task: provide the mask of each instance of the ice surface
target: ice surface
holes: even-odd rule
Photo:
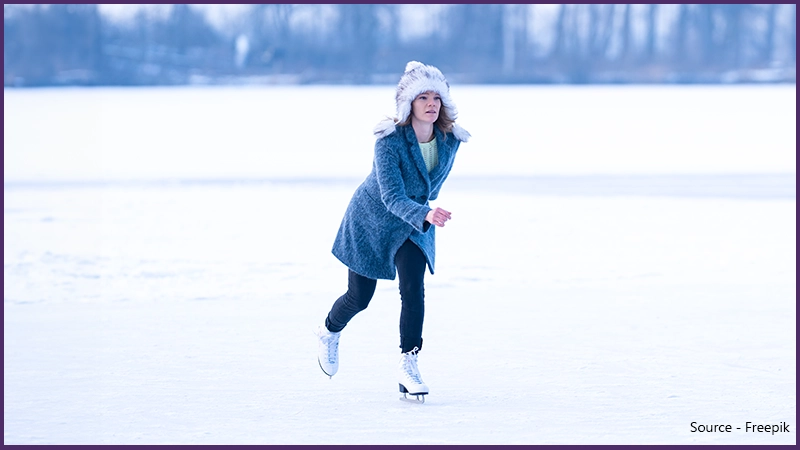
[[[4,90],[4,181],[157,179],[244,179],[318,177],[362,177],[370,170],[373,145],[372,128],[386,115],[394,114],[394,88],[390,86],[352,87],[284,87],[128,88]],[[695,87],[661,86],[576,87],[560,86],[454,86],[451,93],[459,112],[459,121],[474,137],[459,155],[454,174],[469,176],[717,174],[796,173],[796,89],[794,85],[773,86]]]
[[[427,277],[425,343],[419,366],[431,392],[424,406],[400,402],[397,387],[399,297],[396,282],[380,281],[372,305],[353,320],[342,335],[340,372],[331,380],[318,369],[313,331],[346,286],[346,270],[329,252],[350,194],[369,169],[371,137],[346,139],[298,156],[292,144],[319,136],[273,125],[256,112],[277,107],[273,102],[223,121],[215,152],[189,131],[208,129],[201,112],[172,124],[188,135],[185,146],[166,132],[156,146],[156,119],[127,117],[130,134],[113,136],[117,105],[147,104],[146,98],[177,98],[223,112],[228,91],[177,90],[144,90],[141,96],[100,89],[110,109],[96,116],[100,130],[88,124],[77,106],[83,132],[62,130],[63,146],[42,148],[51,141],[8,106],[67,105],[90,94],[77,90],[6,91],[4,222],[4,444],[796,444],[796,180],[785,148],[794,144],[794,116],[790,135],[763,124],[769,142],[756,155],[734,150],[730,160],[713,167],[710,155],[682,159],[683,170],[650,172],[646,158],[593,174],[553,174],[566,159],[548,158],[540,163],[513,159],[515,171],[479,170],[498,139],[513,142],[512,135],[488,134],[474,121],[474,141],[464,145],[450,181],[435,204],[453,212],[453,220],[438,231],[437,274]],[[789,423],[792,433],[690,433],[691,424]],[[362,117],[348,109],[318,126],[327,133],[370,129],[374,103]],[[469,87],[457,98],[467,127],[469,94],[489,98],[502,89]],[[578,98],[580,89],[533,89],[542,96]],[[347,97],[346,88],[319,88],[320,96],[336,103]],[[235,136],[241,122],[259,127],[263,140]],[[308,126],[323,102],[304,106],[296,118]],[[98,155],[108,156],[99,167],[87,164]],[[162,104],[151,112],[160,117],[171,106]],[[88,141],[114,143],[101,151]],[[500,156],[515,157],[517,150],[498,150]]]

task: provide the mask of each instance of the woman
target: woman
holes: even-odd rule
[[[333,246],[333,254],[349,268],[347,292],[334,303],[323,325],[318,328],[319,346],[318,362],[323,371],[331,377],[338,371],[338,344],[340,333],[352,318],[367,307],[375,291],[377,279],[393,279],[398,275],[402,305],[400,320],[400,345],[402,353],[399,376],[400,392],[416,395],[418,400],[430,391],[421,378],[417,364],[417,356],[422,347],[422,329],[424,314],[424,278],[426,266],[434,274],[435,244],[435,227],[443,227],[452,214],[441,208],[430,208],[428,202],[437,198],[440,188],[450,172],[459,145],[471,136],[454,122],[458,113],[449,93],[449,85],[441,72],[435,67],[412,61],[407,66],[397,87],[396,96],[397,118],[384,120],[373,130],[377,137],[372,171],[356,190],[346,211]]]

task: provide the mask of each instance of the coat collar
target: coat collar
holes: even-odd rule
[[[438,127],[434,127],[434,131],[436,138],[439,163],[429,174],[415,133],[411,125],[403,126],[404,136],[409,145],[412,160],[420,175],[425,181],[427,189],[431,191],[431,181],[436,179],[440,174],[445,166],[444,162],[449,160],[452,149],[452,145],[456,140],[442,132]]]
[[[419,172],[421,177],[425,180],[427,190],[430,190],[430,178],[424,160],[422,156],[420,147],[413,128],[410,124],[406,126],[402,127],[404,132],[405,139],[409,145],[410,157],[414,164],[414,165]]]
[[[437,139],[437,147],[439,164],[435,166],[429,175],[431,181],[436,180],[445,169],[443,168],[446,166],[445,162],[450,160],[451,154],[453,150],[452,145],[456,140],[441,132],[438,127],[434,127],[434,131]],[[420,157],[421,155],[421,149],[420,151]],[[424,158],[423,163],[424,165]]]

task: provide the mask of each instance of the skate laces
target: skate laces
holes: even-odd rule
[[[322,342],[326,348],[326,359],[330,364],[334,364],[338,359],[338,351],[339,333],[334,333],[326,330],[320,329],[319,337]]]
[[[403,354],[402,368],[406,376],[412,381],[417,384],[423,384],[417,365],[418,347],[414,347],[411,351]]]

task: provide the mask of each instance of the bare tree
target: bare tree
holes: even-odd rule
[[[338,32],[340,41],[342,56],[340,60],[343,64],[342,68],[356,76],[356,81],[363,82],[369,80],[369,74],[374,70],[379,26],[377,12],[377,5],[371,4],[340,4],[339,9],[339,21]]]
[[[796,4],[791,6],[791,18],[789,30],[790,54],[791,59],[792,63],[796,63]]]
[[[651,4],[647,6],[646,35],[646,39],[644,57],[646,61],[651,62],[655,59],[656,53],[657,22],[658,12],[658,4]]]
[[[686,61],[687,57],[689,38],[689,32],[691,25],[691,18],[689,5],[685,4],[680,4],[675,26],[674,35],[673,60],[680,65]]]
[[[614,20],[616,13],[616,5],[611,4],[609,5],[591,5],[595,10],[595,19],[598,23],[598,27],[592,47],[593,51],[601,62],[606,60],[612,35],[614,31]]]
[[[251,64],[257,67],[268,67],[274,70],[280,70],[286,58],[288,50],[292,42],[290,21],[295,10],[295,5],[287,4],[259,4],[254,6],[251,20],[250,45],[254,56]]]
[[[620,32],[621,36],[621,45],[620,60],[625,61],[630,57],[632,50],[632,4],[625,4],[624,6],[622,23]]]
[[[428,27],[419,38],[401,38],[402,17],[398,5],[317,5],[255,4],[247,15],[221,32],[214,30],[200,9],[190,5],[171,5],[168,15],[152,13],[153,8],[143,8],[131,22],[117,27],[100,14],[97,5],[4,5],[4,84],[9,85],[82,84],[162,84],[190,82],[192,74],[212,77],[266,73],[300,75],[304,80],[370,83],[376,80],[374,75],[393,70],[412,58],[428,62],[473,81],[537,81],[598,82],[612,72],[618,81],[653,80],[653,63],[668,73],[679,73],[684,81],[719,79],[732,70],[769,66],[793,68],[796,58],[796,5],[733,5],[701,4],[659,5],[565,4],[554,6],[500,4],[416,6]],[[794,80],[793,70],[786,70],[784,80]]]

